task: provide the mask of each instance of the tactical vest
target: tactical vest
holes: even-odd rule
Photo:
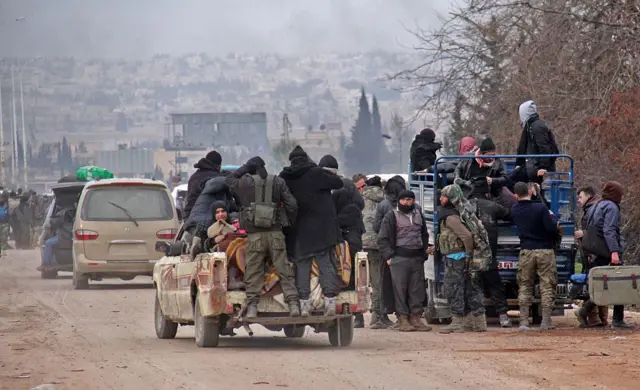
[[[249,206],[242,209],[242,227],[261,229],[269,229],[275,226],[278,220],[277,210],[279,208],[277,204],[273,203],[273,190],[275,179],[275,175],[268,175],[264,180],[258,175],[252,175],[255,186],[255,196],[254,201]]]
[[[447,255],[459,252],[464,251],[464,244],[460,238],[450,229],[446,225],[443,220],[440,224],[440,229],[437,240],[438,248],[439,252],[443,255]]]
[[[396,218],[396,246],[401,248],[410,249],[418,249],[423,248],[422,235],[422,217],[420,211],[415,208],[409,215],[404,214],[397,210],[393,210]]]

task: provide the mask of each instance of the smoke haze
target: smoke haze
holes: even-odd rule
[[[350,52],[374,50],[400,50],[413,43],[412,36],[404,29],[417,23],[424,28],[437,24],[437,13],[446,11],[451,0],[226,0],[0,0],[0,57],[55,56],[130,58],[148,57],[158,53],[175,54],[202,52],[212,55],[223,55],[230,52],[253,53],[274,52],[284,54],[307,54],[317,52]]]

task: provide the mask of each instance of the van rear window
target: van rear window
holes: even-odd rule
[[[137,221],[166,220],[171,220],[174,214],[174,210],[170,199],[166,192],[162,189],[150,187],[129,187],[109,186],[92,189],[86,194],[81,211],[81,218],[86,221],[127,221],[133,218]]]

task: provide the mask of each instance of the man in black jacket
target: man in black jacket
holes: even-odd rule
[[[424,324],[421,319],[426,292],[424,270],[424,263],[426,259],[429,239],[429,235],[421,209],[415,202],[415,194],[409,190],[405,190],[400,193],[397,209],[387,213],[383,220],[378,237],[378,243],[381,255],[390,267],[393,283],[396,312],[399,322],[398,331],[430,331],[431,327]]]
[[[325,299],[325,315],[335,315],[336,309],[336,298],[340,289],[337,273],[337,260],[335,256],[335,248],[341,240],[341,233],[335,206],[330,192],[344,187],[343,181],[340,177],[333,173],[317,166],[300,146],[296,146],[288,157],[292,165],[283,169],[279,176],[284,179],[292,194],[298,202],[298,217],[291,227],[285,230],[289,252],[295,260],[296,268],[296,282],[301,302],[301,312],[304,317],[310,315],[312,302],[310,298],[310,277],[314,258],[318,264],[320,283]]]
[[[208,180],[216,177],[220,174],[220,170],[222,162],[222,156],[216,151],[211,151],[207,153],[206,157],[199,160],[194,166],[197,170],[189,179],[188,184],[186,200],[183,210],[183,219],[187,220],[196,201],[203,189],[205,184]]]
[[[502,161],[494,157],[496,154],[496,147],[491,138],[486,138],[482,142],[478,151],[474,152],[477,158],[469,159],[462,159],[456,168],[454,184],[458,184],[464,190],[466,186],[465,195],[469,198],[477,198],[492,199],[498,197],[503,187],[509,182]]]
[[[410,148],[410,158],[412,169],[415,172],[423,171],[427,170],[433,166],[437,157],[437,151],[442,148],[442,144],[435,141],[436,133],[431,129],[425,127],[415,138]]]
[[[237,196],[241,205],[241,213],[240,222],[241,226],[248,234],[248,243],[244,281],[246,285],[246,318],[257,318],[260,293],[264,285],[265,262],[269,257],[278,273],[281,287],[292,317],[300,316],[299,298],[294,281],[294,273],[288,262],[283,227],[289,226],[291,221],[295,221],[297,214],[297,202],[290,192],[284,180],[276,176],[268,175],[264,161],[259,157],[253,157],[244,165],[225,178],[225,182]]]
[[[559,150],[554,136],[546,122],[541,119],[538,114],[536,104],[532,99],[523,103],[519,107],[519,115],[521,124],[523,129],[517,150],[517,155],[558,154]],[[534,158],[530,159],[518,158],[516,161],[516,166],[525,167],[528,180],[534,182],[541,183],[545,172],[555,172],[556,168],[555,164],[556,158]]]

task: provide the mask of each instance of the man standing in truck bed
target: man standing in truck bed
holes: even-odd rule
[[[248,242],[245,275],[244,279],[246,286],[246,318],[257,318],[260,292],[264,284],[265,262],[269,257],[279,275],[284,297],[289,306],[290,316],[295,317],[300,316],[300,310],[298,293],[294,281],[294,274],[287,258],[285,239],[282,229],[296,220],[298,207],[296,200],[290,192],[284,180],[274,175],[268,175],[264,161],[259,157],[254,157],[224,180],[241,202],[241,215],[240,219],[241,227],[248,232]]]

